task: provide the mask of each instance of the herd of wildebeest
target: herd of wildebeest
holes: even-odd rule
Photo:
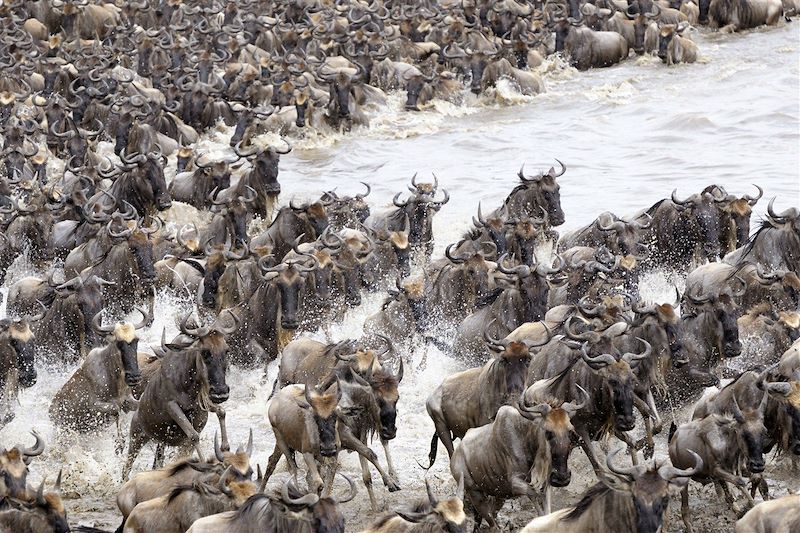
[[[261,133],[366,124],[365,109],[385,103],[385,90],[406,90],[406,110],[417,110],[433,98],[456,99],[468,88],[478,94],[505,77],[528,95],[543,89],[535,68],[548,53],[563,51],[577,68],[608,66],[629,55],[655,52],[667,63],[694,61],[697,47],[681,35],[691,22],[738,29],[776,23],[797,10],[776,0],[616,1],[583,2],[490,0],[404,2],[390,0],[186,2],[175,0],[104,3],[69,0],[15,1],[0,4],[0,126],[3,138],[0,190],[0,274],[23,260],[42,275],[8,279],[7,316],[0,323],[0,427],[14,420],[18,391],[36,384],[38,368],[78,367],[50,402],[50,418],[60,430],[101,435],[132,411],[129,438],[117,437],[118,454],[128,449],[117,500],[125,532],[345,531],[341,508],[357,494],[353,479],[346,498],[331,497],[341,450],[357,452],[372,511],[378,511],[370,470],[376,469],[388,491],[401,490],[389,450],[396,433],[398,391],[414,347],[429,343],[470,369],[446,377],[425,404],[435,428],[430,445],[430,469],[440,441],[448,453],[456,494],[434,495],[377,519],[367,532],[465,531],[468,514],[493,528],[506,500],[527,496],[542,514],[523,531],[660,531],[673,487],[680,488],[683,522],[691,530],[688,483],[714,484],[735,513],[751,508],[757,490],[765,500],[739,520],[737,532],[800,530],[800,495],[769,501],[764,455],[770,452],[800,455],[800,277],[800,212],[794,207],[776,211],[770,200],[765,219],[751,232],[750,216],[763,191],[739,197],[714,184],[684,198],[677,193],[625,218],[606,211],[581,230],[558,235],[564,220],[557,179],[567,171],[564,164],[532,175],[520,169],[518,184],[495,210],[478,209],[471,230],[434,260],[432,223],[451,196],[437,183],[412,178],[408,194],[397,192],[390,208],[374,212],[367,201],[371,186],[350,197],[330,190],[309,201],[279,204],[278,159],[292,148],[265,144]],[[35,444],[0,451],[0,531],[70,531],[58,486],[27,486],[28,468],[46,447],[34,428]],[[228,364],[263,372],[271,363],[280,365],[267,412],[276,444],[265,470],[253,481],[253,439],[231,453],[225,423]],[[328,328],[377,290],[388,293],[380,311],[366,319],[363,338],[324,343],[307,336]],[[150,348],[138,339],[153,322],[154,297],[165,290],[194,308],[176,321],[181,333]],[[579,445],[598,477],[577,505],[550,514],[552,490],[570,484],[570,455]],[[696,405],[690,422],[668,428],[669,459],[652,460],[664,405],[688,405],[723,376],[734,380]],[[640,277],[653,269],[669,270],[687,283],[671,302],[647,302],[640,297]],[[227,155],[204,153],[196,142],[223,123],[233,128]],[[156,446],[154,470],[129,476],[138,453],[150,441]],[[220,421],[212,458],[198,444],[210,412]],[[175,201],[196,209],[190,224],[165,223]],[[616,451],[598,459],[596,440],[626,445],[630,467]],[[266,486],[282,457],[291,474],[273,494]],[[754,369],[736,374],[725,361],[738,356]],[[758,349],[742,355],[741,335],[758,339]],[[164,467],[165,447],[176,447],[183,458]],[[384,450],[385,466],[370,446],[376,436]],[[298,479],[297,452],[305,463],[305,487]]]

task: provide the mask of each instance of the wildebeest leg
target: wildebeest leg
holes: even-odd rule
[[[130,425],[129,436],[128,456],[122,470],[122,480],[127,481],[133,464],[141,449],[150,439],[146,435],[140,426],[135,414]]]
[[[158,469],[163,467],[165,460],[165,453],[166,445],[161,442],[157,442],[155,450],[153,464],[153,470]]]
[[[491,529],[496,527],[496,522],[492,516],[492,512],[494,508],[492,498],[478,491],[468,490],[467,495],[475,511],[474,522],[475,522],[474,529],[475,532],[479,531],[480,525],[483,520],[486,520]]]
[[[581,447],[589,460],[595,473],[598,474],[602,473],[602,469],[599,464],[593,452],[593,445],[586,429],[584,428],[580,428],[575,431],[581,439]]]
[[[642,415],[645,424],[646,436],[635,444],[636,449],[643,449],[643,454],[645,459],[648,459],[652,457],[654,450],[654,433],[651,421],[653,420],[657,420],[657,414],[655,415],[648,404],[643,401],[638,395],[634,395],[634,405]],[[660,419],[655,423],[660,424]]]
[[[689,507],[689,503],[688,484],[684,486],[681,492],[681,514],[682,518],[685,528],[686,533],[692,533],[693,529],[692,530],[691,517]]]
[[[318,469],[316,459],[313,453],[304,453],[303,457],[307,467],[307,478],[306,476],[307,483],[310,493],[319,493],[323,486],[323,480]]]
[[[200,461],[204,461],[204,456],[199,444],[200,436],[194,428],[192,424],[188,419],[183,411],[176,401],[173,400],[168,402],[165,409],[167,413],[176,423],[186,435],[194,446],[197,454]]]
[[[371,505],[371,508],[373,512],[377,511],[377,505],[374,493],[371,474],[369,470],[369,466],[368,462],[365,457],[359,456],[362,472],[362,481],[363,481],[368,493]]]
[[[450,429],[447,426],[445,421],[438,416],[434,417],[431,413],[434,423],[436,432],[440,440],[447,450],[450,458],[451,458],[454,451],[454,445]]]
[[[638,457],[636,444],[633,440],[630,435],[625,432],[618,431],[614,433],[616,437],[628,446],[628,451],[632,461],[633,466],[638,465]]]
[[[329,497],[332,491],[335,476],[339,466],[338,460],[338,456],[324,458],[321,464],[322,470],[323,488],[322,497]]]
[[[658,434],[662,431],[663,425],[663,421],[657,408],[651,388],[647,390],[646,401],[650,409],[650,411],[653,416],[653,435]]]
[[[389,441],[381,438],[381,442],[387,462],[389,476],[394,480],[399,483],[395,469],[393,463],[389,449]]]
[[[283,454],[276,442],[273,452],[269,458],[265,473],[264,474],[264,479],[267,480],[270,478],[275,469],[280,458]]]
[[[355,451],[372,463],[381,476],[384,483],[388,490],[392,492],[400,490],[399,486],[394,480],[390,478],[380,465],[376,454],[370,448],[353,436],[351,432],[346,427],[340,427],[339,431],[342,449],[346,449]]]
[[[215,412],[219,422],[221,435],[221,451],[230,451],[230,445],[228,439],[226,425],[226,411],[222,407],[218,405],[214,405],[208,410]]]

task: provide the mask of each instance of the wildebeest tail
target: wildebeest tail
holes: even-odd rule
[[[278,386],[278,381],[279,377],[276,377],[274,382],[272,391],[268,399],[272,399],[275,394],[276,394]]]
[[[432,467],[435,461],[437,453],[438,447],[438,434],[434,431],[433,437],[432,437],[430,450],[429,455],[429,463],[428,467],[425,467],[418,462],[421,468],[428,470]]]

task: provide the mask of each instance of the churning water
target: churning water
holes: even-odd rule
[[[589,222],[605,209],[623,215],[648,207],[677,188],[682,198],[714,182],[723,185],[731,194],[754,193],[753,182],[765,188],[765,197],[756,208],[755,223],[770,198],[777,195],[776,209],[800,205],[800,21],[734,35],[696,33],[702,59],[696,64],[667,68],[655,57],[634,58],[612,68],[579,73],[559,60],[549,59],[542,68],[548,92],[537,97],[522,97],[508,83],[477,99],[468,93],[462,106],[440,101],[418,113],[402,112],[403,94],[390,95],[389,108],[371,114],[371,128],[344,134],[311,135],[302,139],[291,139],[295,150],[281,161],[282,204],[294,196],[299,199],[317,197],[325,189],[350,194],[362,191],[361,180],[373,185],[372,209],[388,205],[393,194],[403,190],[415,171],[427,180],[434,171],[452,197],[434,221],[438,252],[465,232],[480,200],[487,210],[496,207],[517,182],[516,173],[523,162],[530,173],[549,168],[557,157],[568,165],[567,173],[559,179],[567,230]],[[119,485],[123,457],[115,454],[116,427],[97,435],[81,436],[56,432],[47,415],[50,400],[74,369],[40,369],[38,384],[21,392],[16,419],[0,431],[0,443],[33,443],[28,430],[35,428],[48,440],[47,452],[32,464],[31,483],[46,475],[52,480],[62,466],[71,521],[107,527],[119,524],[114,498]],[[423,473],[415,461],[426,458],[433,427],[424,409],[425,398],[445,377],[460,367],[433,347],[417,346],[409,356],[416,363],[428,352],[425,371],[407,371],[401,387],[397,438],[392,445],[403,491],[389,496],[375,475],[377,497],[391,508],[411,497],[411,490],[422,487]],[[265,464],[274,442],[266,416],[268,397],[277,367],[273,362],[267,373],[229,369],[231,396],[226,405],[231,445],[244,442],[251,427],[256,437],[254,462]],[[177,332],[175,318],[191,308],[185,301],[162,293],[157,299],[155,322],[142,340],[156,344],[164,326],[169,337]],[[384,295],[367,295],[362,306],[332,328],[332,338],[358,337],[364,319],[379,308]],[[673,288],[662,276],[646,276],[641,291],[646,298],[671,300]],[[364,525],[370,521],[366,504],[353,503],[346,509],[349,524]],[[429,475],[451,487],[445,452],[440,451],[438,463]],[[204,143],[211,148],[223,149],[230,131],[213,132]],[[212,418],[201,436],[206,449],[211,453],[216,420]],[[149,469],[154,449],[145,447],[133,470]],[[356,456],[342,457],[343,469],[360,478]],[[175,207],[168,219],[190,222],[192,211]],[[7,283],[30,271],[19,260]],[[574,478],[578,494],[587,484]],[[127,433],[128,417],[124,418],[121,431]],[[284,475],[281,469],[273,484],[277,485]]]

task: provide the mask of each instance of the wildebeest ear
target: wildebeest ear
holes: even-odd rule
[[[631,488],[630,484],[615,476],[605,473],[598,474],[598,479],[605,485],[609,488],[616,491],[620,492],[629,493],[631,492]]]

